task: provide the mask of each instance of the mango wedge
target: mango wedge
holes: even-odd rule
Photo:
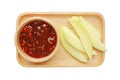
[[[85,52],[85,50],[84,50],[81,42],[79,38],[74,34],[72,30],[65,26],[61,26],[62,32],[66,41],[73,47],[78,50],[82,52]]]
[[[79,24],[80,24],[86,29],[89,34],[90,38],[92,42],[93,47],[101,51],[106,51],[106,50],[102,42],[101,41],[101,36],[99,32],[100,31],[96,31],[98,30],[91,24],[86,21],[83,17],[79,16],[78,19]]]
[[[69,19],[69,21],[71,24],[73,28],[79,37],[82,43],[84,49],[86,53],[91,60],[93,53],[92,43],[89,35],[87,31],[83,26],[84,25],[81,25],[77,20],[76,22],[76,17],[73,17]]]
[[[69,44],[65,39],[64,35],[63,34],[62,27],[60,27],[60,37],[62,38],[60,38],[64,48],[65,48],[68,53],[78,60],[82,62],[87,62],[88,60],[88,56],[85,54],[76,49]]]

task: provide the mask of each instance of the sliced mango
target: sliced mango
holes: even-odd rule
[[[60,37],[62,38],[60,38],[63,46],[68,53],[78,60],[82,62],[87,62],[88,60],[88,56],[84,53],[81,52],[70,45],[65,39],[65,38],[63,34],[63,30],[61,26],[60,29]]]
[[[75,30],[81,41],[84,49],[90,59],[92,58],[93,52],[92,43],[89,35],[87,31],[83,26],[84,25],[81,25],[77,20],[76,22],[77,17],[73,16],[73,17],[69,19],[69,21],[71,24],[74,30]]]
[[[72,30],[65,26],[61,26],[62,32],[66,41],[72,46],[76,49],[82,52],[85,52],[85,50],[84,50],[81,42],[79,38],[74,34]]]
[[[101,36],[98,30],[91,24],[86,21],[83,17],[79,16],[78,19],[79,24],[81,24],[87,31],[88,32],[92,42],[93,47],[94,47],[99,50],[102,51],[106,51],[106,50],[102,42],[101,41]]]

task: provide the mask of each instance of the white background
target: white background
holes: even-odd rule
[[[119,7],[120,3],[118,1],[120,0],[83,0],[85,1],[79,0],[5,0],[1,0],[0,3],[0,80],[81,80],[120,80],[120,75],[119,77],[120,71],[120,11]],[[16,51],[14,43],[14,39],[16,24],[16,20],[18,15],[23,12],[87,12],[99,12],[104,16],[105,20],[106,42],[106,46],[107,50],[104,63],[101,66],[97,67],[84,67],[66,68],[26,68],[19,65],[16,59]]]

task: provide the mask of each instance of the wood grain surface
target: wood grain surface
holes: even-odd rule
[[[45,18],[52,22],[56,27],[57,29],[57,31],[59,31],[59,27],[62,25],[64,25],[68,27],[70,27],[71,26],[69,22],[68,23],[68,18],[72,17],[73,16],[81,16],[85,18],[86,20],[92,24],[100,31],[102,39],[102,42],[105,43],[105,31],[104,20],[103,16],[99,13],[91,12],[75,12],[77,13],[67,12],[68,13],[64,12],[54,12],[48,13],[50,12],[43,13],[37,12],[39,13],[23,13],[18,17],[16,27],[20,27],[18,26],[25,20],[32,17],[37,17],[35,16]],[[69,54],[68,53],[63,47],[61,43],[60,44],[59,48],[58,50],[54,56],[49,60],[45,62],[40,63],[36,63],[30,62],[23,58],[17,51],[16,49],[16,53],[17,59],[20,65],[27,67],[85,67],[98,66],[102,64],[104,60],[105,56],[105,53],[97,50],[95,50],[98,54],[95,56],[90,60],[86,63],[83,63],[77,60]]]

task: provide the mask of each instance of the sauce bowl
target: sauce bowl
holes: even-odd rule
[[[30,18],[29,18],[24,21],[18,26],[17,27],[16,33],[15,36],[15,42],[16,48],[19,54],[24,58],[29,61],[38,63],[39,62],[43,62],[48,60],[54,56],[58,48],[59,44],[59,39],[58,32],[56,28],[53,24],[53,23],[49,21],[45,18],[37,17],[32,17]]]

